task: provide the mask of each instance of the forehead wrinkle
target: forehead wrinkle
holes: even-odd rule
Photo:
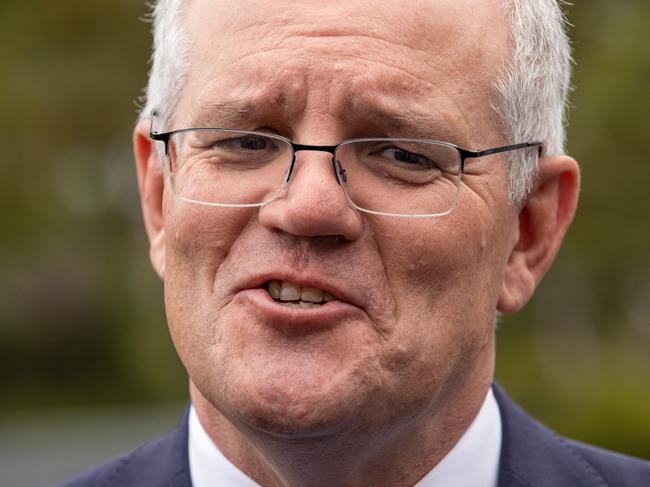
[[[242,12],[232,8],[221,20],[225,28],[242,36],[261,39],[269,39],[272,45],[277,45],[277,39],[304,38],[319,38],[329,43],[337,38],[344,39],[378,41],[411,49],[430,51],[431,35],[435,40],[445,39],[445,45],[457,45],[459,40],[463,35],[463,30],[447,22],[439,22],[432,28],[431,19],[440,19],[440,9],[449,10],[449,7],[441,7],[426,0],[412,6],[419,11],[421,15],[413,15],[412,9],[396,10],[390,6],[390,15],[376,16],[380,6],[372,2],[358,3],[352,7],[343,2],[314,2],[314,6],[306,2],[297,3],[289,2],[283,7],[280,1],[275,1],[273,9],[246,9]],[[394,25],[399,25],[400,29],[393,29]],[[429,36],[423,36],[421,32],[427,32]]]
[[[400,57],[394,58],[378,57],[371,54],[398,45],[406,60],[408,51],[435,73],[442,66],[453,74],[446,79],[465,80],[462,69],[455,66],[445,55],[451,45],[463,59],[472,60],[472,66],[481,65],[480,46],[461,29],[452,29],[451,43],[448,35],[442,42],[448,23],[437,24],[432,36],[415,35],[409,28],[374,38],[373,33],[379,25],[358,18],[346,19],[345,28],[330,22],[314,21],[314,16],[302,17],[287,13],[291,9],[285,9],[286,17],[280,23],[275,14],[253,19],[246,15],[235,20],[247,22],[225,22],[225,29],[237,34],[241,41],[234,44],[237,56],[220,56],[219,72],[209,68],[203,79],[222,76],[225,71],[242,72],[242,65],[249,74],[238,78],[238,84],[245,78],[264,77],[266,84],[258,87],[226,83],[226,89],[230,89],[231,97],[256,101],[234,111],[215,104],[214,111],[217,116],[221,107],[227,124],[234,124],[242,119],[263,118],[266,114],[281,115],[285,121],[295,121],[307,108],[301,99],[297,104],[296,93],[291,92],[286,98],[291,110],[282,110],[281,103],[273,103],[269,99],[273,94],[258,96],[257,91],[287,90],[286,83],[294,83],[299,77],[306,86],[303,90],[305,98],[313,94],[313,86],[309,77],[316,70],[305,68],[305,64],[317,66],[321,69],[336,67],[336,56],[344,55],[338,59],[371,65],[384,64],[401,75],[401,80],[412,82],[411,89],[420,84],[417,90],[421,102],[431,101],[425,90],[436,99],[442,98],[435,93],[447,92],[450,99],[443,108],[436,103],[427,105],[432,109],[441,108],[447,112],[428,115],[414,113],[415,101],[410,101],[405,107],[404,100],[408,101],[407,93],[402,93],[403,99],[388,104],[394,107],[385,117],[382,113],[371,114],[366,118],[375,118],[384,126],[400,131],[406,135],[443,138],[442,132],[450,132],[444,139],[460,143],[459,132],[470,128],[459,123],[469,109],[455,99],[460,93],[437,78],[423,84],[418,72],[407,63],[399,63]],[[330,114],[343,113],[338,102],[331,97],[323,97],[332,100]],[[470,86],[462,87],[461,92],[478,91],[474,83],[483,77],[474,76]],[[248,41],[260,41],[250,51],[247,47]],[[393,90],[389,82],[381,89],[385,93]],[[352,88],[348,82],[340,82],[344,91]],[[337,89],[330,84],[321,84],[320,88]],[[345,113],[347,119],[355,114],[353,109]],[[328,57],[323,56],[323,46],[327,48]],[[268,57],[275,54],[270,67]],[[357,114],[357,120],[365,116],[362,112]],[[213,50],[197,50],[207,54]],[[410,31],[414,38],[404,35]],[[387,83],[386,79],[381,79],[380,84]],[[377,34],[385,34],[380,28]],[[302,22],[295,22],[295,16]],[[217,117],[209,116],[208,121]]]

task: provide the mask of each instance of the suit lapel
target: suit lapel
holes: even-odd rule
[[[188,447],[188,420],[189,408],[187,408],[178,426],[167,435],[142,447],[123,459],[121,464],[116,468],[110,477],[105,480],[105,485],[125,487],[192,487],[189,468]]]
[[[567,441],[529,416],[507,396],[496,383],[493,388],[502,419],[502,445],[498,481],[498,487],[570,487],[606,485],[603,479]]]
[[[167,447],[162,453],[161,457],[160,485],[166,487],[192,487],[189,466],[188,441],[189,427],[189,406],[184,413],[182,418],[176,430],[171,433]]]

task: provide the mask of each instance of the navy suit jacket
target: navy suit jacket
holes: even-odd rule
[[[564,438],[556,434],[529,416],[512,401],[498,385],[493,388],[498,403],[502,420],[503,435],[497,487],[650,487],[650,462],[593,447]],[[111,462],[88,472],[64,485],[66,487],[191,487],[188,456],[188,418],[187,411],[178,427],[169,434]]]

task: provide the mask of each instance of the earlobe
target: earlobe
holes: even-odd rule
[[[139,190],[145,227],[150,243],[150,259],[155,270],[161,278],[164,278],[165,266],[165,245],[163,215],[163,206],[164,183],[163,171],[149,135],[150,123],[146,120],[142,120],[135,127],[133,137],[134,151]]]
[[[164,228],[150,242],[150,260],[154,269],[160,278],[164,280],[166,256],[165,251],[165,239]]]
[[[579,191],[579,169],[575,160],[567,156],[544,157],[540,162],[534,188],[528,196],[519,214],[519,235],[510,255],[507,265],[497,307],[498,311],[505,313],[515,312],[522,308],[531,297],[536,287],[554,260],[575,212]]]

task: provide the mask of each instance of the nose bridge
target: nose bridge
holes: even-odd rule
[[[291,143],[295,153],[296,152],[303,151],[307,151],[326,152],[334,155],[336,150],[337,146],[317,145],[311,145]]]
[[[292,143],[294,155],[289,171],[288,178],[290,178],[292,174],[295,167],[297,158],[296,156],[298,152],[323,152],[331,154],[331,161],[332,167],[336,181],[339,182],[339,178],[337,174],[337,169],[335,161],[335,155],[337,146],[314,145],[298,144]]]
[[[359,215],[350,204],[336,174],[335,152],[337,146],[317,146],[293,144],[294,154],[288,177],[288,186],[271,202],[260,209],[259,218],[263,225],[276,228],[292,234],[304,237],[329,236],[335,235],[344,237],[345,240],[354,240],[360,236],[363,226]],[[334,170],[333,179],[325,174],[324,160],[314,157],[300,157],[300,167],[292,174],[297,158],[297,152],[309,152],[324,152],[330,155],[331,166]]]

